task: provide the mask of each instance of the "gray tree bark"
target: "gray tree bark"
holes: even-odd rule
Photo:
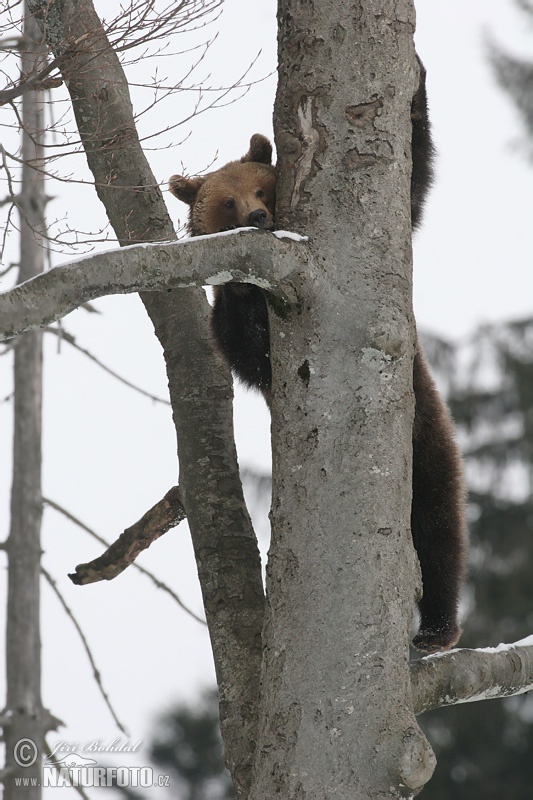
[[[6,750],[4,792],[5,800],[38,800],[41,796],[41,769],[46,721],[41,699],[40,580],[42,498],[41,489],[42,332],[33,332],[17,342],[14,354],[14,412],[13,477],[11,493],[11,521],[9,535],[5,545],[8,558],[8,578],[6,640],[6,710],[8,718],[4,731]],[[44,223],[44,178],[33,167],[39,165],[43,160],[44,113],[42,92],[27,92],[22,99],[22,151],[23,163],[20,202],[20,253],[19,282],[25,281],[44,270],[44,241],[41,237]],[[31,73],[46,51],[39,28],[31,17],[26,16],[21,47],[23,76]],[[38,784],[34,786],[15,785],[16,779],[37,778]]]
[[[132,245],[126,248],[100,252],[66,263],[13,288],[10,292],[0,293],[0,313],[2,321],[0,342],[58,320],[84,303],[104,296],[137,292],[156,292],[166,289],[221,284],[229,279],[245,283],[249,282],[262,287],[280,292],[279,283],[290,276],[287,272],[306,266],[307,252],[278,231],[273,235],[257,229],[237,229],[216,238],[216,259],[213,259],[213,241],[202,237],[186,240],[145,245]],[[290,303],[294,296],[284,296],[281,290],[281,298]]]
[[[445,706],[517,695],[533,690],[533,635],[524,640],[512,644],[476,650],[458,649],[432,657],[423,658],[411,665],[411,679],[413,695],[413,705],[416,714]]]
[[[413,796],[431,776],[436,760],[412,712],[408,660],[408,630],[420,576],[410,538],[413,322],[411,306],[410,141],[410,104],[418,80],[413,44],[414,10],[411,0],[360,3],[279,1],[279,81],[274,117],[279,177],[276,211],[278,226],[310,235],[310,264],[294,283],[301,307],[286,319],[270,313],[273,372],[273,484],[272,539],[269,557],[259,739],[251,798],[392,798]]]

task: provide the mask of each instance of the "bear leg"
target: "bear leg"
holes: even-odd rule
[[[259,389],[270,407],[271,368],[270,361],[270,342],[268,312],[265,299],[260,289],[255,286],[247,284],[230,283],[215,288],[215,299],[211,321],[213,334],[220,349],[233,371],[242,382],[249,387]]]
[[[426,90],[426,70],[417,55],[420,71],[420,79],[419,86],[413,98],[411,108],[412,134],[412,163],[411,186],[411,216],[413,230],[419,226],[428,192],[433,180],[433,166],[435,151],[432,139]]]
[[[413,641],[414,646],[428,653],[453,648],[461,633],[458,622],[458,608],[460,593],[465,577],[466,551],[465,499],[461,459],[454,435],[454,427],[446,405],[439,395],[418,342],[414,365],[415,417],[413,432],[413,492],[411,522],[413,540],[420,562],[423,584],[423,597],[419,604],[421,620],[419,633]]]

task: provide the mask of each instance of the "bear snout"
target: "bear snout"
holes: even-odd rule
[[[250,213],[248,219],[249,225],[259,228],[263,228],[267,227],[268,223],[268,216],[266,211],[262,209],[256,209]]]

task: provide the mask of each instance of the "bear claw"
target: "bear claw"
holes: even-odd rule
[[[416,649],[429,654],[435,653],[452,649],[459,639],[462,631],[457,625],[452,628],[446,629],[427,629],[421,630],[413,640],[412,644]]]

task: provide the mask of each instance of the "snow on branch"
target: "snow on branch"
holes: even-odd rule
[[[533,689],[533,635],[513,644],[500,644],[497,648],[472,649],[459,649],[423,658],[411,665],[411,676],[414,711],[418,714],[444,706],[521,694]]]
[[[306,250],[298,244],[306,239],[295,234],[279,231],[272,234],[252,227],[224,233],[197,237],[177,242],[143,243],[100,252],[73,260],[38,276],[0,295],[0,341],[42,327],[58,320],[85,302],[107,295],[221,284],[231,281],[254,284],[272,291],[290,301],[279,288],[280,283],[287,280],[291,274],[303,268],[307,259]]]

